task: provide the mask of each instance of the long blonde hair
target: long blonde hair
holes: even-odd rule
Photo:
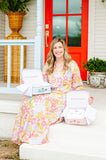
[[[51,41],[50,50],[47,56],[47,61],[46,62],[48,66],[46,72],[48,74],[49,74],[53,73],[54,69],[54,66],[56,59],[53,53],[53,50],[54,44],[58,43],[56,42],[61,42],[63,46],[64,50],[64,68],[65,70],[69,69],[69,64],[71,61],[72,60],[70,55],[68,54],[68,50],[64,40],[61,38],[57,38],[59,37],[55,38],[54,38],[52,42]]]

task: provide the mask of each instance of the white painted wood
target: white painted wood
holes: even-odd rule
[[[37,68],[41,68],[42,54],[42,11],[43,1],[41,0],[37,0],[37,17],[36,30],[35,45],[35,62],[34,67]]]
[[[3,81],[4,79],[4,47],[0,47],[0,81]],[[0,10],[0,39],[3,39],[5,34],[5,21],[4,12],[3,14]]]
[[[34,39],[22,40],[23,39],[19,40],[5,40],[1,39],[3,40],[0,39],[0,45],[4,46],[5,45],[14,45],[12,46],[17,45],[19,46],[20,45],[34,45],[35,41]]]
[[[24,63],[23,64],[24,58],[23,53],[24,49],[24,45],[31,45],[35,46],[35,41],[33,40],[0,40],[0,47],[3,46],[7,45],[8,47],[8,64],[7,73],[8,71],[7,78],[7,86],[3,87],[4,86],[0,87],[0,93],[11,93],[20,94],[20,92],[16,89],[18,88],[12,88],[11,85],[11,46],[15,45],[19,45],[21,46],[21,50],[20,63],[21,61],[20,70],[20,76],[21,74],[23,69]]]
[[[4,94],[2,93],[7,94],[5,93],[10,94],[21,94],[21,93],[16,87],[16,85],[14,88],[10,88],[10,86],[8,87],[0,87],[0,93]]]
[[[89,17],[88,21],[89,19],[88,24],[88,59],[94,56],[95,56],[94,53],[94,46],[95,32],[95,0],[89,0]]]
[[[10,88],[11,86],[11,46],[9,44],[8,49],[8,60],[7,64],[8,62],[7,75],[7,87]]]
[[[88,59],[94,57],[94,56],[99,58],[104,59],[106,60],[106,0],[103,4],[101,1],[101,0],[89,0],[89,26],[88,30],[89,28],[88,35]]]
[[[20,63],[20,80],[22,79],[21,75],[22,77],[22,71],[24,67],[24,47],[25,46],[21,45],[21,50]]]
[[[44,38],[45,40],[44,36],[45,38],[45,0],[43,0],[43,4],[42,15],[42,60],[41,65],[42,63],[42,69],[44,65],[45,53],[45,45]]]
[[[106,60],[106,0],[103,4],[100,0],[95,0],[95,32],[94,37],[95,35],[94,44],[94,54],[95,56],[100,58]]]

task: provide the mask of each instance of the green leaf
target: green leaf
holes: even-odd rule
[[[94,58],[90,58],[85,64],[83,61],[83,69],[84,67],[87,71],[92,72],[106,72],[106,60],[103,60],[98,58],[92,57]]]
[[[0,8],[2,12],[9,11],[13,11],[13,12],[21,10],[19,11],[29,11],[27,7],[27,3],[32,0],[2,0],[4,1],[0,2]]]
[[[20,2],[24,2],[26,0],[20,0]]]

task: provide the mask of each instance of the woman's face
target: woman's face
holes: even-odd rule
[[[54,44],[53,49],[53,53],[56,58],[63,58],[64,53],[64,49],[62,43],[60,42],[58,42]]]

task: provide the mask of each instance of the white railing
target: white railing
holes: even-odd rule
[[[16,89],[16,86],[15,88],[11,87],[11,46],[19,46],[21,47],[20,58],[20,80],[21,78],[21,74],[24,67],[24,46],[30,46],[32,45],[36,47],[35,44],[35,40],[0,40],[0,46],[8,46],[8,57],[7,64],[8,62],[7,69],[7,87],[0,87],[0,93],[14,93],[16,94],[20,92]]]

